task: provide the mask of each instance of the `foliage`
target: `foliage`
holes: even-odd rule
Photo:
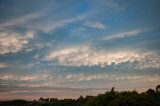
[[[32,101],[18,100],[6,101],[2,101],[0,102],[0,106],[160,106],[160,92],[157,88],[158,87],[157,85],[156,90],[150,89],[149,89],[145,92],[139,93],[135,91],[126,91],[120,92],[114,91],[114,86],[109,92],[107,91],[106,93],[97,95],[98,96],[86,96],[85,98],[82,96],[81,96],[77,99],[66,99],[60,100],[56,98],[46,98],[40,97],[40,98],[37,102],[36,100]]]

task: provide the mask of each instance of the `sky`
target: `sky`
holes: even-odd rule
[[[114,86],[117,91],[134,90],[141,92],[149,88],[155,88],[156,85],[160,84],[160,14],[160,0],[0,0],[0,100],[21,99],[33,100],[42,97],[55,97],[60,99],[67,98],[77,98],[81,95],[95,95],[106,92]]]

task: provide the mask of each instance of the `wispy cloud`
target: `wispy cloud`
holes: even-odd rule
[[[50,20],[44,23],[40,23],[29,26],[30,27],[34,29],[37,29],[47,33],[52,32],[67,25],[72,23],[76,21],[80,21],[86,19],[88,17],[89,17],[90,14],[88,13],[83,14],[78,16],[62,19],[58,19],[56,20],[54,19],[55,20]]]
[[[93,8],[93,10],[92,11],[101,13],[99,12],[105,12],[103,11],[109,10],[109,14],[112,9],[112,11],[117,10],[119,11],[120,9],[120,11],[125,10],[126,6],[125,8],[125,5],[123,5],[112,0],[106,0],[108,1],[104,0],[93,0],[94,6],[95,7],[97,8]],[[102,11],[99,11],[100,10]]]
[[[66,19],[54,21],[51,21],[47,24],[39,26],[34,26],[34,28],[39,29],[45,32],[55,31],[57,29],[63,27],[68,24],[73,22],[77,19],[72,18],[74,19]]]
[[[90,21],[86,21],[84,24],[85,26],[98,29],[103,29],[103,30],[107,28],[106,25],[105,25],[100,22],[96,21],[97,22]]]
[[[30,21],[41,17],[43,16],[43,13],[34,13],[30,14],[18,17],[15,19],[6,20],[0,24],[0,28],[5,28],[11,26],[16,26],[21,24],[25,24]]]
[[[142,33],[147,31],[145,30],[134,30],[130,31],[122,32],[111,35],[109,35],[101,39],[106,40],[119,39],[128,37],[132,37],[137,36]]]

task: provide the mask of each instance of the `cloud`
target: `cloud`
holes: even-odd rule
[[[143,58],[135,68],[141,69],[152,68],[160,68],[160,52],[153,52],[143,53],[142,51],[141,56],[143,56]]]
[[[87,14],[83,14],[75,17],[62,19],[52,20],[47,21],[49,22],[35,24],[30,26],[31,25],[27,26],[33,29],[37,29],[47,33],[53,31],[57,30],[58,29],[63,27],[76,21],[78,21],[86,19],[90,14],[86,13]]]
[[[59,65],[66,66],[74,66],[78,67],[83,66],[94,66],[98,65],[102,67],[103,67],[114,64],[115,65],[117,65],[123,63],[128,62],[132,65],[136,65],[131,63],[138,62],[137,67],[142,69],[142,67],[145,68],[160,68],[160,53],[158,52],[146,51],[148,52],[134,51],[124,51],[112,52],[108,52],[104,50],[98,51],[99,50],[95,50],[88,46],[74,46],[76,47],[72,47],[64,48],[60,50],[53,51],[47,54],[45,58],[48,61],[57,61]]]
[[[112,77],[110,75],[106,74],[95,74],[85,75],[84,73],[81,73],[77,74],[69,74],[63,77],[64,78],[68,81],[87,81],[98,80],[102,80],[109,79],[109,77]]]
[[[10,74],[1,74],[0,76],[0,80],[3,81],[16,81],[23,82],[24,84],[25,81],[30,82],[43,81],[48,80],[50,75],[45,73],[41,74],[43,75],[24,75]]]
[[[30,21],[41,17],[42,16],[44,15],[41,13],[34,13],[26,15],[19,17],[14,18],[16,19],[4,20],[5,21],[0,24],[0,28],[5,28],[11,26],[16,26],[21,24],[25,24]]]
[[[40,27],[38,26],[36,26],[37,28],[42,30],[45,32],[55,31],[55,30],[64,26],[75,21],[75,19],[66,19],[62,20],[52,21],[47,24]],[[40,28],[38,28],[38,27],[39,27]]]
[[[106,29],[106,25],[105,25],[100,22],[98,22],[86,21],[84,24],[85,26],[98,29],[104,29],[102,30]]]
[[[68,74],[62,77],[68,81],[74,82],[75,81],[79,81],[77,82],[82,81],[88,81],[99,80],[103,80],[118,81],[127,81],[134,82],[132,83],[139,81],[137,82],[150,83],[158,83],[158,82],[160,79],[158,75],[148,76],[150,75],[130,75],[124,76],[126,75],[111,74],[104,73],[94,74],[87,74],[81,73],[77,74]]]
[[[112,10],[112,12],[117,11],[122,11],[126,9],[126,6],[117,2],[113,0],[99,0],[101,1],[97,0],[93,0],[93,5],[94,9],[93,7],[92,10],[95,14],[96,12],[99,13],[108,13],[106,12],[110,13]]]
[[[44,13],[43,13],[44,11],[43,12],[35,13],[30,14],[19,17],[16,17],[16,19],[12,19],[6,20],[0,24],[0,29],[5,29],[11,26],[18,26],[22,25],[26,27],[25,28],[33,30],[40,30],[46,32],[54,31],[59,28],[64,26],[77,20],[80,20],[84,18],[85,16],[86,15],[82,15],[74,18],[65,19],[57,20],[50,20],[48,21],[44,20],[40,20],[42,21],[37,23],[35,20],[35,22],[31,22],[34,20],[42,17],[42,18],[44,17]]]
[[[15,32],[3,31],[1,32],[0,33],[0,54],[11,53],[9,52],[14,53],[16,53],[20,51],[24,48],[27,43],[28,45],[29,39],[31,39],[35,37],[35,33],[31,31],[29,31],[24,35],[20,35],[22,34]]]
[[[4,30],[5,29],[11,28],[11,26],[19,26],[23,25],[23,27],[27,28],[25,29],[35,30],[39,30],[47,33],[53,31],[54,31],[71,23],[77,21],[83,20],[87,18],[87,17],[91,15],[89,13],[81,14],[81,15],[68,18],[58,19],[51,19],[47,20],[45,19],[45,15],[48,15],[44,13],[46,11],[43,11],[41,12],[29,14],[22,16],[16,17],[16,19],[12,19],[4,20],[4,22],[1,22],[0,27],[0,29]],[[40,22],[34,21],[32,21],[37,19],[38,19],[42,20]]]
[[[146,32],[146,30],[131,30],[133,31],[122,32],[111,35],[104,37],[103,40],[107,40],[118,39],[129,37],[132,37],[137,36],[142,33]]]
[[[156,84],[159,82],[160,78],[158,75],[129,75],[115,74],[101,73],[95,74],[91,74],[79,73],[75,74],[69,73],[71,74],[64,74],[60,77],[59,75],[57,80],[59,80],[60,84],[65,83],[76,82],[76,83],[89,81],[90,82],[97,80],[109,81],[108,85],[102,87],[102,84],[100,88],[96,88],[97,85],[92,87],[78,87],[73,88],[62,86],[58,87],[58,85],[52,85],[55,80],[52,78],[48,78],[54,76],[49,74],[39,75],[26,75],[20,76],[9,74],[4,75],[0,75],[0,80],[4,82],[8,81],[20,81],[16,84],[0,84],[1,88],[0,89],[0,94],[7,93],[15,93],[23,91],[28,91],[28,92],[40,90],[43,91],[83,91],[94,91],[99,90],[99,91],[103,90],[107,90],[106,86],[109,87],[114,86],[112,85],[114,84],[110,85],[111,81],[117,82],[118,84],[121,82],[136,84],[135,86],[138,86],[137,82],[138,83],[144,83],[145,86],[146,82],[148,84]],[[44,79],[46,81],[53,82],[49,84],[44,83]],[[29,83],[26,82],[31,82]],[[38,81],[40,82],[37,82]]]
[[[1,74],[0,77],[0,81],[2,82],[6,82],[10,83],[11,81],[18,82],[18,86],[28,86],[35,87],[52,86],[56,86],[62,83],[75,82],[82,82],[99,80],[116,81],[129,81],[135,83],[133,82],[139,81],[137,82],[153,83],[157,83],[159,80],[160,79],[158,75],[150,75],[152,76],[146,75],[125,75],[117,74],[99,73],[94,74],[76,73],[73,74],[73,73],[58,75],[60,76],[55,75],[48,73],[29,75],[23,75],[11,74],[7,73],[9,74]],[[54,77],[56,76],[56,78]]]

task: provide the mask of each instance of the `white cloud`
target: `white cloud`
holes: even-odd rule
[[[129,37],[132,37],[137,36],[142,33],[147,31],[143,30],[134,30],[132,31],[122,32],[111,35],[104,37],[103,40],[107,40],[118,39]]]
[[[56,76],[52,74],[48,73],[43,73],[43,74],[25,75],[7,74],[1,74],[0,77],[0,81],[6,82],[10,83],[10,81],[18,81],[19,83],[19,85],[34,84],[36,86],[40,86],[44,85],[49,86],[58,85],[62,83],[77,82],[101,80],[106,81],[114,81],[118,82],[120,81],[125,82],[125,81],[133,83],[151,83],[149,84],[153,83],[157,84],[158,83],[160,79],[159,75],[128,75],[116,74],[100,73],[92,74],[78,73],[74,73],[64,74]],[[26,83],[29,82],[31,83]],[[36,81],[36,85],[35,83]]]
[[[93,28],[102,29],[106,29],[106,25],[105,25],[100,22],[97,22],[87,21],[83,24],[86,26]]]
[[[88,81],[97,80],[101,80],[110,79],[108,78],[112,76],[109,75],[105,74],[95,74],[91,75],[93,74],[87,75],[84,74],[84,73],[81,73],[77,74],[69,74],[64,76],[63,78],[64,78],[69,81]],[[115,75],[111,75],[113,76]]]
[[[91,49],[91,47],[87,46],[77,46],[75,47],[70,47],[59,50],[54,51],[49,53],[48,54],[45,58],[46,60],[51,61],[57,61],[59,65],[70,66],[78,66],[76,67],[83,66],[94,66],[99,65],[102,67],[113,64],[115,64],[115,65],[123,63],[128,62],[132,65],[133,62],[137,62],[138,63],[137,67],[141,69],[144,68],[160,68],[160,56],[159,52],[153,52],[147,51],[149,52],[133,51],[123,51],[115,52],[99,51]],[[135,65],[134,63],[133,65]]]
[[[8,74],[1,74],[0,76],[0,80],[7,81],[14,81],[12,80],[17,81],[31,81],[29,82],[38,81],[44,81],[49,79],[49,75],[45,73],[41,74],[43,75],[22,75]]]
[[[152,68],[160,68],[160,53],[158,52],[150,52],[146,53],[141,53],[141,57],[142,56],[144,55],[143,59],[142,59],[140,63],[139,61],[139,63],[135,68],[141,69]]]
[[[35,34],[31,31],[27,32],[26,34],[22,36],[20,33],[12,32],[11,32],[4,31],[0,32],[0,54],[3,54],[11,52],[12,53],[16,53],[22,50],[27,43],[28,45],[29,39],[34,38]]]
[[[126,75],[109,74],[105,73],[107,74],[103,73],[102,75],[102,73],[98,74],[88,74],[81,73],[77,74],[68,74],[64,76],[63,77],[65,82],[65,80],[68,81],[85,81],[100,80],[104,80],[119,81],[127,81],[134,82],[132,83],[139,81],[137,82],[152,83],[158,83],[160,79],[160,77],[157,75],[150,76],[148,75],[130,75],[124,76]]]

